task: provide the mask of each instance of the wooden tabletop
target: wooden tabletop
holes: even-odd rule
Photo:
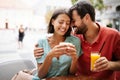
[[[81,80],[80,77],[70,76],[61,76],[59,77],[55,77],[43,79],[44,80]]]
[[[58,76],[60,77],[56,77],[41,79],[44,80],[100,80],[102,79],[97,79],[94,77],[88,76],[90,77],[82,76]],[[105,80],[106,80],[106,79],[105,78]]]

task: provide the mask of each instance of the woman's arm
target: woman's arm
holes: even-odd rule
[[[75,74],[75,73],[77,70],[77,61],[78,57],[77,56],[73,56],[72,59],[70,70],[70,72],[69,70],[70,74]]]
[[[41,79],[42,78],[47,74],[52,61],[52,57],[51,57],[48,55],[47,55],[43,63],[37,63],[38,71],[38,75]],[[41,58],[44,53],[44,49],[43,48],[39,48],[37,43],[35,46],[34,52],[34,56],[37,60],[37,58]],[[49,53],[48,52],[48,54],[49,54]],[[46,65],[46,63],[47,63],[47,64]]]
[[[48,55],[47,55],[43,63],[38,65],[38,76],[41,78],[45,77],[48,72],[52,62],[52,57]]]
[[[50,67],[52,63],[52,59],[53,57],[57,57],[57,58],[64,54],[65,50],[63,47],[64,46],[58,45],[55,46],[55,47],[51,49],[49,53],[47,55],[43,63],[38,65],[38,76],[41,78],[45,77],[48,72]]]
[[[67,52],[66,52],[68,56],[71,56],[72,60],[69,72],[71,74],[75,74],[75,73],[77,70],[77,61],[78,57],[76,51],[77,53],[75,46],[73,44],[69,44],[67,50]]]

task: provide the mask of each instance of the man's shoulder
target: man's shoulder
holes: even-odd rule
[[[100,23],[98,23],[96,22],[97,25],[99,25],[102,32],[103,33],[114,34],[118,33],[117,29],[108,27]]]
[[[114,35],[119,33],[116,29],[107,27],[102,27],[103,32],[107,34]]]

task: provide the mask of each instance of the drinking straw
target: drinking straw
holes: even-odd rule
[[[101,52],[105,44],[105,40],[101,47],[99,52],[101,56]]]

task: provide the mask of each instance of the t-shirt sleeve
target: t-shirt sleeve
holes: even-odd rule
[[[66,41],[72,43],[74,45],[75,45],[77,53],[77,56],[80,56],[82,54],[81,43],[80,39],[74,36],[71,36],[67,38]]]
[[[114,40],[115,43],[113,49],[114,47],[114,56],[116,60],[120,60],[120,34],[119,31],[116,35],[115,42]]]
[[[45,59],[45,53],[43,53],[43,55],[39,58],[36,59],[37,63],[43,63]],[[43,48],[44,50],[44,46],[43,43],[44,45],[44,40],[42,39],[41,38],[38,42],[38,46],[39,48]]]
[[[77,56],[80,56],[82,54],[81,43],[80,39],[77,38],[75,42],[76,42],[76,46],[75,44],[77,52]]]

